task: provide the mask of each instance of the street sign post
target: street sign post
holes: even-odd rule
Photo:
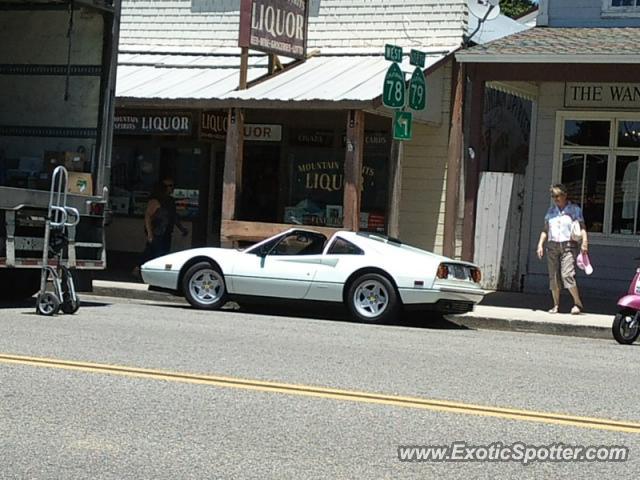
[[[396,111],[394,116],[393,131],[393,136],[394,140],[411,140],[412,136],[412,113],[408,112],[400,111]]]
[[[411,65],[423,68],[425,67],[426,58],[426,54],[417,50],[412,49],[410,52],[410,63]]]
[[[396,62],[402,62],[403,52],[402,47],[395,46],[390,44],[385,44],[385,59],[389,61]]]
[[[404,74],[397,63],[393,63],[387,72],[384,83],[383,96],[383,105],[390,108],[403,108],[405,105],[405,93],[406,87]]]
[[[426,80],[421,67],[416,67],[412,76],[409,87],[409,105],[411,109],[418,111],[426,108]]]

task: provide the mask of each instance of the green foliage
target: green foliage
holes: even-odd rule
[[[507,16],[512,18],[516,18],[526,13],[538,4],[532,0],[500,0],[501,13]]]

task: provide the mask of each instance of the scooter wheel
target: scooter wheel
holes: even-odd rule
[[[41,315],[50,316],[55,315],[59,311],[60,307],[60,302],[56,295],[50,292],[46,292],[43,294],[39,294],[36,301],[36,312]]]
[[[71,299],[63,301],[62,306],[61,304],[61,309],[64,314],[73,314],[77,312],[80,306],[80,302],[78,298],[77,297],[75,301]]]
[[[618,343],[628,345],[634,343],[640,334],[640,321],[636,321],[634,325],[635,311],[625,310],[616,315],[612,327],[612,332],[615,339]]]

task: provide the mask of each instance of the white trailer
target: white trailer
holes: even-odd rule
[[[11,298],[30,296],[38,290],[51,175],[56,166],[63,165],[70,171],[68,203],[82,214],[80,223],[69,231],[69,243],[64,256],[69,267],[77,272],[106,268],[105,237],[104,233],[109,182],[120,11],[120,0],[0,0],[0,287],[0,295]]]

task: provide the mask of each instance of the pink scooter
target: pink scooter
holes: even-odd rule
[[[612,328],[612,332],[615,339],[621,344],[631,344],[637,339],[640,334],[640,268],[638,268],[629,288],[627,295],[618,300],[619,313],[615,316]]]

